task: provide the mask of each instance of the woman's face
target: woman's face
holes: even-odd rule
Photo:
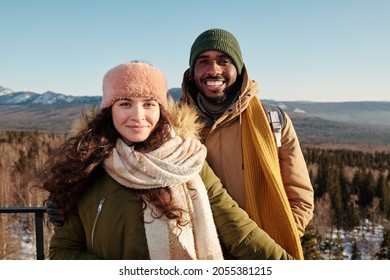
[[[116,101],[112,106],[112,115],[114,127],[128,144],[133,143],[142,142],[147,139],[154,129],[160,118],[160,105],[153,99],[142,97],[130,97],[125,99]]]

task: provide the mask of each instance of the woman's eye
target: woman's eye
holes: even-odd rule
[[[122,101],[124,102],[120,102],[119,105],[119,106],[123,107],[127,107],[131,106],[131,103],[126,101]]]
[[[149,108],[150,107],[155,107],[156,105],[156,103],[152,102],[147,102],[149,103],[145,103],[144,106],[145,107]]]

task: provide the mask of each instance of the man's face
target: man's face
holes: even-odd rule
[[[194,68],[194,80],[200,92],[204,94],[209,100],[213,100],[217,102],[225,99],[226,97],[227,91],[235,82],[237,78],[237,71],[231,58],[222,52],[216,51],[207,51],[202,53],[197,57]]]

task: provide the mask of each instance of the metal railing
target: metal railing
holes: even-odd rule
[[[36,248],[36,256],[37,260],[43,260],[45,259],[44,252],[44,241],[43,224],[44,226],[43,220],[43,216],[46,211],[46,207],[0,207],[0,213],[34,213],[35,215],[35,226]]]

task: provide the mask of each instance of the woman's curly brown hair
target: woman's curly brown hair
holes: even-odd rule
[[[111,107],[107,107],[97,112],[94,108],[90,114],[83,112],[80,120],[86,125],[75,134],[69,136],[61,146],[54,150],[49,160],[45,165],[40,177],[41,182],[45,182],[40,187],[49,192],[51,201],[55,203],[57,207],[61,209],[65,219],[77,208],[77,204],[82,193],[86,185],[86,181],[92,176],[95,169],[102,164],[103,160],[109,156],[116,143],[117,139],[120,135],[114,127],[112,117]],[[159,218],[164,215],[168,218],[176,220],[178,226],[186,225],[186,221],[182,221],[182,209],[174,205],[170,189],[168,186],[164,188],[138,191],[138,199],[143,205],[142,210],[146,208],[148,203],[153,204],[159,213],[155,213],[155,218]],[[170,132],[170,123],[169,116],[166,110],[160,106],[160,119],[152,133],[145,141],[134,145],[135,150],[145,153],[154,150],[159,147],[169,138]]]

